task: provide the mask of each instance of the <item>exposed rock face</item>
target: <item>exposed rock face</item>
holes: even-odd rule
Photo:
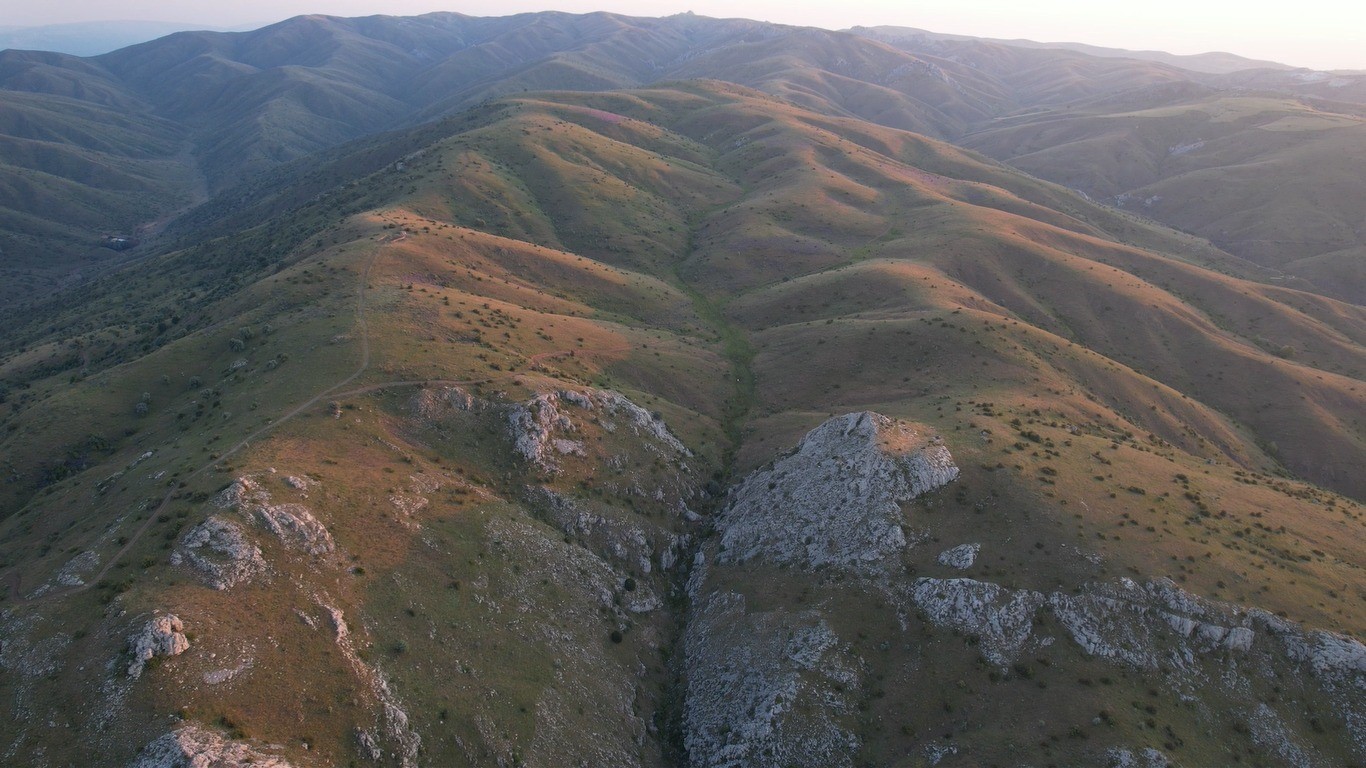
[[[933,623],[978,637],[986,658],[1004,668],[1032,646],[1052,643],[1052,636],[1036,636],[1035,619],[1045,606],[1083,653],[1136,669],[1165,670],[1165,681],[1180,692],[1197,691],[1215,677],[1225,686],[1236,686],[1239,677],[1210,676],[1209,669],[1225,654],[1244,669],[1301,665],[1330,697],[1347,725],[1355,758],[1366,761],[1366,646],[1354,639],[1318,630],[1309,631],[1259,610],[1197,598],[1164,579],[1140,585],[1128,579],[1089,586],[1078,594],[1014,590],[969,579],[919,579],[909,593],[909,598]],[[1289,765],[1313,765],[1322,762],[1308,747],[1298,743],[1275,710],[1262,703],[1245,714],[1256,742]],[[1145,752],[1137,757],[1122,749],[1111,755],[1113,765],[1166,765]]]
[[[1030,638],[1034,616],[1045,601],[1042,594],[1026,590],[1009,590],[994,584],[968,579],[917,579],[910,591],[910,599],[933,623],[980,637],[984,657],[1003,667],[1015,659]]]
[[[554,432],[564,433],[575,429],[573,422],[558,410],[559,398],[555,393],[542,393],[526,403],[513,406],[508,416],[509,426],[514,443],[514,450],[530,463],[544,472],[554,472],[558,470]],[[561,444],[573,442],[562,438]]]
[[[668,534],[657,529],[648,529],[629,519],[614,518],[591,511],[582,504],[547,487],[533,489],[534,496],[550,521],[560,530],[589,544],[595,552],[636,569],[643,574],[651,574],[657,565],[667,571],[672,569],[690,540],[689,536]]]
[[[98,553],[91,551],[86,551],[68,561],[56,574],[55,581],[59,586],[68,587],[78,587],[85,584],[84,578],[95,571],[99,564],[100,560]]]
[[[1328,694],[1347,723],[1355,758],[1366,764],[1366,645],[1351,638],[1319,630],[1307,631],[1264,611],[1255,609],[1248,612],[1253,624],[1261,632],[1277,639],[1290,659],[1304,666]]]
[[[1303,629],[1260,611],[1195,597],[1166,579],[1143,583],[1122,579],[1045,592],[966,578],[915,578],[901,567],[930,536],[904,534],[901,503],[956,476],[952,459],[937,441],[917,436],[916,429],[869,412],[834,418],[809,433],[795,452],[750,475],[733,491],[729,507],[716,518],[717,537],[697,552],[687,588],[693,606],[683,643],[687,688],[684,707],[685,745],[692,766],[845,766],[862,746],[859,713],[887,669],[879,654],[903,642],[909,651],[917,641],[912,619],[971,639],[965,646],[1007,680],[1034,654],[1088,657],[1130,669],[1193,707],[1209,723],[1232,717],[1245,724],[1260,753],[1288,766],[1331,764],[1302,734],[1298,700],[1280,706],[1247,699],[1250,678],[1284,675],[1311,682],[1310,696],[1327,695],[1354,759],[1366,765],[1366,646],[1347,637]],[[1144,768],[1169,765],[1163,752],[1137,746],[1098,744],[1088,754],[1095,763]],[[841,632],[850,609],[907,631],[874,650]],[[944,550],[934,560],[950,568],[971,568],[981,547],[970,542]],[[931,764],[958,754],[956,745],[933,743],[917,749]],[[919,675],[914,662],[896,669],[912,686]],[[1209,708],[1214,702],[1247,701],[1231,710],[1225,702],[1216,716]],[[954,653],[955,643],[933,643],[934,652]],[[885,606],[885,620],[866,615],[876,604]]]
[[[831,419],[808,434],[794,453],[776,461],[772,468],[751,474],[738,489],[718,526],[722,533],[719,563],[743,563],[756,557],[772,564],[795,565],[807,569],[830,566],[866,571],[907,545],[900,504],[952,481],[959,473],[947,449],[908,425],[871,412],[859,412]]]
[[[943,552],[938,556],[937,560],[940,564],[963,570],[972,567],[980,550],[980,544],[970,543],[957,546]]]
[[[214,503],[221,508],[233,508],[272,533],[288,547],[316,556],[334,551],[335,545],[330,533],[305,505],[294,503],[273,504],[270,493],[249,477],[237,479],[214,499]],[[297,489],[305,489],[317,481],[290,476],[285,478],[285,484]]]
[[[1142,669],[1156,669],[1164,663],[1181,670],[1194,664],[1195,654],[1221,650],[1245,652],[1251,648],[1256,634],[1250,626],[1227,626],[1224,622],[1248,621],[1236,608],[1199,600],[1163,580],[1141,586],[1124,578],[1116,584],[1094,584],[1079,594],[1057,592],[1046,595],[1033,590],[1013,589],[977,580],[920,578],[905,592],[912,603],[934,624],[979,637],[988,660],[1004,667],[1016,659],[1032,638],[1036,615],[1045,605],[1083,652]]]
[[[695,616],[688,634],[686,662],[689,673],[684,742],[692,765],[709,767],[766,765],[823,767],[851,765],[859,740],[839,722],[840,717],[855,706],[851,699],[860,675],[839,655],[840,640],[818,614],[747,613],[744,597],[734,593],[712,594]]]
[[[1171,764],[1164,754],[1158,750],[1151,748],[1143,748],[1136,753],[1132,750],[1125,748],[1112,748],[1106,752],[1107,761],[1109,768],[1166,768]]]
[[[137,632],[129,637],[128,645],[132,660],[127,670],[129,676],[136,679],[140,676],[148,661],[157,656],[176,656],[189,649],[190,645],[185,635],[182,621],[173,614],[155,616]]]
[[[607,415],[621,417],[636,434],[648,435],[674,452],[686,456],[691,456],[691,452],[669,431],[663,422],[619,393],[612,391],[597,391],[592,393],[591,400],[596,401]],[[572,402],[581,402],[585,395],[578,393],[561,392],[560,396]],[[578,395],[579,400],[574,400],[573,395]]]
[[[860,742],[847,724],[863,685],[863,671],[847,644],[817,610],[755,610],[739,592],[718,586],[719,575],[751,567],[791,567],[791,580],[811,584],[826,567],[866,578],[886,578],[896,557],[907,547],[901,504],[955,479],[958,471],[947,449],[912,426],[867,411],[830,419],[807,435],[795,452],[750,475],[732,495],[730,505],[718,518],[719,543],[698,552],[688,586],[695,607],[683,641],[688,684],[685,704],[686,748],[692,766],[849,766]]]
[[[366,663],[356,650],[344,612],[340,609],[326,602],[320,597],[317,602],[330,616],[336,635],[336,644],[343,657],[365,689],[380,705],[384,719],[384,733],[395,747],[401,768],[414,768],[421,746],[421,737],[412,726],[408,716],[386,678],[379,669]],[[358,743],[362,750],[370,755],[381,755],[382,751],[374,734],[365,730],[357,730]]]
[[[217,733],[196,725],[188,725],[160,737],[147,745],[134,761],[130,764],[130,768],[290,768],[290,764],[281,758],[260,752],[247,745],[228,740]]]
[[[526,402],[512,406],[508,414],[509,433],[514,443],[514,450],[531,464],[543,472],[552,474],[559,471],[559,456],[585,454],[582,440],[572,439],[580,431],[564,406],[598,413],[605,431],[614,432],[624,423],[633,433],[648,438],[641,443],[644,448],[659,455],[690,457],[691,453],[667,428],[662,421],[617,392],[602,390],[583,392],[568,390],[540,394]]]
[[[267,570],[267,565],[258,547],[248,540],[242,528],[235,523],[213,515],[185,534],[170,559],[174,565],[188,565],[196,571],[207,585],[219,590],[228,589],[240,583],[246,583]]]

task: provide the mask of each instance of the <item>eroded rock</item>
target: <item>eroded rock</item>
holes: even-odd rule
[[[513,405],[508,412],[508,425],[515,451],[531,464],[543,472],[552,474],[559,471],[558,457],[568,455],[585,456],[585,444],[573,437],[580,430],[566,409],[570,408],[593,411],[598,414],[604,430],[613,433],[624,423],[634,434],[648,438],[640,446],[651,452],[671,458],[691,457],[691,453],[660,419],[619,393],[607,390],[592,390],[585,392],[565,390],[539,394],[527,402]]]
[[[262,556],[260,548],[250,541],[240,525],[213,515],[184,534],[170,561],[176,565],[187,565],[197,572],[203,581],[212,588],[222,590],[247,582],[266,571],[267,565]]]
[[[944,551],[937,558],[938,563],[961,570],[965,570],[972,567],[980,550],[980,544],[974,543],[970,543],[957,546]]]
[[[148,662],[153,658],[159,656],[175,656],[185,652],[191,646],[184,632],[183,622],[173,614],[155,616],[135,633],[129,637],[128,644],[132,660],[127,669],[128,675],[134,679],[139,678]]]
[[[946,447],[912,426],[869,411],[832,418],[807,434],[795,452],[776,461],[770,469],[753,472],[734,493],[733,501],[717,523],[722,535],[718,563],[742,563],[755,558],[774,564],[796,565],[808,569],[832,566],[866,571],[907,546],[900,504],[956,479],[959,471]]]
[[[749,613],[744,598],[731,592],[710,595],[688,628],[685,644],[688,689],[685,707],[685,743],[690,765],[711,768],[750,766],[795,766],[806,767],[849,766],[859,744],[857,737],[840,723],[842,716],[853,709],[858,673],[847,662],[838,637],[818,614]]]
[[[285,546],[315,556],[335,551],[335,544],[329,531],[312,513],[308,507],[297,503],[274,504],[270,493],[250,477],[240,477],[214,499],[215,505],[225,509],[234,509],[275,535]],[[283,482],[296,489],[306,489],[317,483],[313,480],[288,475]]]
[[[147,745],[131,764],[129,768],[291,768],[290,764],[282,758],[259,751],[248,745],[227,739],[218,733],[192,724],[163,735]]]
[[[983,655],[998,666],[1006,666],[1018,656],[1031,636],[1034,616],[1046,600],[1041,593],[1028,590],[1011,590],[995,584],[968,579],[940,579],[922,578],[916,580],[909,596],[931,623],[980,637]]]

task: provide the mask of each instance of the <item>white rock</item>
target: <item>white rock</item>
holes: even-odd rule
[[[232,522],[213,515],[185,534],[170,560],[175,565],[187,564],[198,572],[207,585],[219,590],[227,589],[237,584],[248,582],[266,570],[267,566],[259,548],[249,541],[241,527]]]
[[[957,546],[940,553],[937,560],[940,564],[962,570],[968,569],[974,564],[981,545],[977,543],[969,543]]]
[[[129,637],[128,645],[132,660],[127,670],[128,675],[134,678],[139,678],[147,662],[156,656],[176,656],[189,649],[190,645],[185,635],[182,621],[175,615],[167,614],[155,617],[149,621],[137,632]]]
[[[289,547],[303,551],[311,555],[320,555],[334,551],[335,544],[328,530],[315,518],[307,507],[299,504],[283,504],[279,505],[263,505],[252,508],[257,520]]]
[[[427,421],[438,421],[456,412],[468,412],[485,406],[483,401],[478,400],[465,390],[458,387],[445,387],[440,389],[425,388],[416,393],[410,403],[410,410],[418,417]]]
[[[296,503],[272,504],[271,494],[248,476],[237,479],[212,501],[221,508],[232,508],[259,524],[278,538],[288,547],[316,556],[335,551],[335,543],[328,530],[312,513],[308,507]],[[291,487],[302,490],[317,485],[317,480],[287,475],[284,482]]]
[[[225,739],[220,734],[197,725],[187,725],[171,733],[165,734],[147,745],[131,764],[129,768],[290,768],[290,764],[282,758],[256,751],[247,745]]]
[[[906,547],[900,504],[952,481],[959,473],[947,449],[906,425],[870,411],[832,418],[807,434],[795,452],[775,462],[771,469],[753,472],[733,494],[733,501],[717,522],[722,537],[718,563],[741,563],[757,558],[772,564],[791,564],[810,569],[833,565],[863,571],[875,570],[882,560]]]
[[[990,661],[1000,666],[1007,666],[1020,654],[1031,635],[1034,617],[1046,598],[1040,593],[1028,590],[1011,590],[992,583],[966,579],[943,579],[921,578],[916,580],[910,595],[915,605],[936,625],[949,627],[979,637],[983,655]]]
[[[55,580],[58,585],[68,587],[77,587],[85,584],[84,577],[94,572],[100,561],[99,555],[93,551],[86,551],[68,561],[55,575]]]
[[[831,628],[814,612],[792,615],[777,613],[748,613],[742,596],[732,593],[710,594],[685,635],[685,663],[688,674],[688,689],[685,701],[685,743],[690,765],[702,768],[776,767],[833,768],[850,765],[860,742],[842,723],[841,715],[853,708],[849,692],[859,677],[844,658],[841,645]]]

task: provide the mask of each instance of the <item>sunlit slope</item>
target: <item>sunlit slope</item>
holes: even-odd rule
[[[1195,594],[1256,605],[1317,627],[1363,632],[1361,479],[1366,319],[1358,306],[1250,280],[1255,266],[926,137],[816,114],[735,85],[696,83],[614,94],[535,93],[296,165],[303,192],[276,178],[205,208],[179,250],[133,266],[18,322],[0,372],[8,387],[0,450],[7,471],[0,548],[5,565],[7,658],[48,659],[5,675],[6,745],[77,763],[110,756],[123,763],[174,725],[193,723],[308,765],[368,760],[367,736],[395,765],[577,761],[658,766],[680,760],[674,653],[683,616],[683,565],[731,481],[768,462],[829,415],[870,408],[937,428],[963,474],[910,512],[907,524],[981,541],[990,556],[973,575],[1016,588],[1069,591],[1096,580],[1169,578]],[[224,590],[209,589],[183,560],[188,534],[212,517],[237,522],[261,549],[262,571]],[[313,552],[269,531],[222,492],[244,477],[267,491],[273,505],[301,505],[328,531],[333,546]],[[126,636],[157,611],[175,612],[194,633],[192,652],[149,666],[138,683],[124,676]],[[1058,686],[1116,675],[1076,700],[1114,712],[1145,685],[1061,650],[1031,675]],[[938,716],[914,715],[902,730],[858,725],[874,763],[938,733]],[[975,673],[970,650],[939,656],[948,707],[979,706],[952,681]],[[878,642],[896,635],[889,618],[848,603],[829,615]],[[988,698],[981,711],[1004,723],[1038,703],[1034,692]],[[745,588],[786,599],[787,573],[749,572]],[[1193,755],[1214,755],[1226,733],[1199,734],[1175,722]],[[896,694],[868,705],[873,713],[919,712]],[[79,738],[50,739],[45,722],[69,722]],[[929,547],[916,566],[939,574]]]
[[[1363,166],[1366,129],[1359,114],[1297,99],[1221,94],[1179,101],[1158,107],[1116,112],[1113,102],[1015,117],[971,135],[963,143],[1038,176],[1047,178],[1206,238],[1237,255],[1314,280],[1323,292],[1361,303],[1362,287],[1350,268],[1360,243]]]

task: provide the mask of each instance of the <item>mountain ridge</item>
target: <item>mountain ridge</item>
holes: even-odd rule
[[[1000,122],[1002,130],[1065,117],[1067,104],[1208,97],[1208,87],[1168,80],[1168,69],[1085,65],[1110,84],[1143,81],[1139,96],[1082,76],[1070,102],[1038,72],[954,80],[967,66],[831,33],[691,22],[744,37],[679,66],[733,68],[743,84],[710,77],[604,90],[517,90],[553,70],[579,77],[594,58],[543,62],[473,87],[513,90],[443,117],[319,148],[217,189],[116,268],[55,295],[11,304],[0,363],[0,557],[6,594],[0,600],[0,754],[40,765],[153,765],[198,759],[290,765],[831,764],[1347,764],[1359,760],[1365,619],[1361,457],[1366,454],[1366,310],[1273,280],[1277,271],[939,138],[868,121],[890,103],[896,119],[950,125],[997,96],[1030,92],[1045,101]],[[637,37],[619,16],[521,18],[541,35],[590,28],[649,50],[672,50],[669,29]],[[302,20],[314,62],[333,55],[338,26]],[[938,105],[913,104],[922,79]]]

